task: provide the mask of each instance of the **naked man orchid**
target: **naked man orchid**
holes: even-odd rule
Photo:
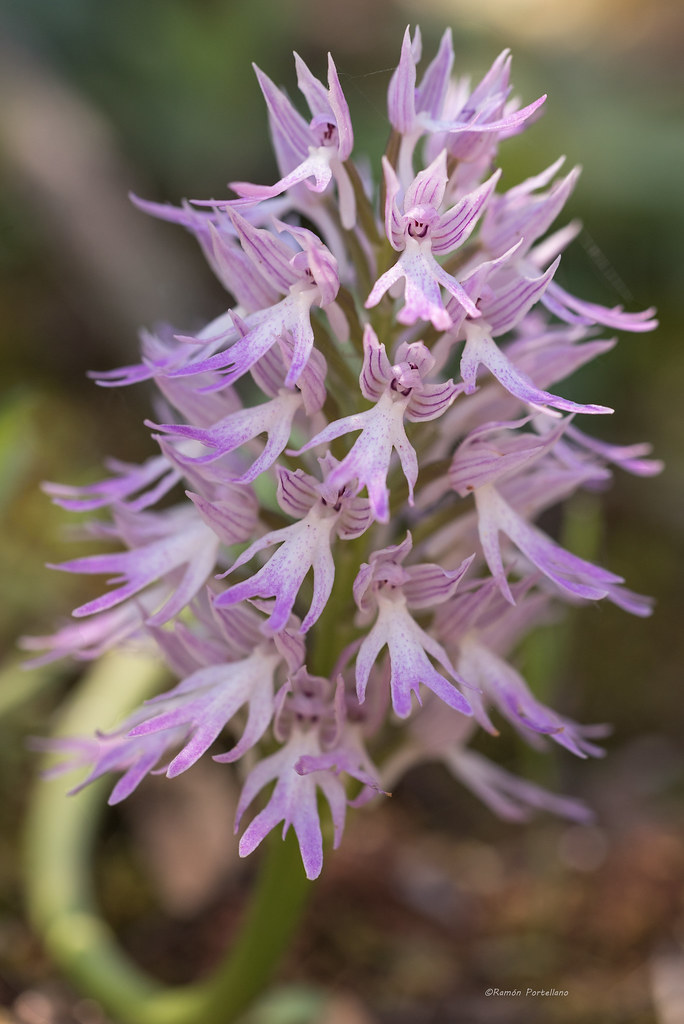
[[[236,820],[241,855],[250,854],[273,828],[295,829],[307,877],[321,873],[325,833],[338,845],[347,807],[385,799],[401,774],[420,761],[439,760],[496,813],[515,822],[541,809],[584,822],[591,812],[580,802],[511,775],[471,747],[480,729],[495,735],[510,727],[536,747],[555,742],[577,757],[598,756],[604,727],[577,723],[542,703],[515,666],[512,653],[521,639],[565,605],[608,600],[635,616],[648,616],[652,602],[627,588],[618,567],[600,567],[566,549],[536,523],[546,509],[609,480],[614,467],[645,477],[660,471],[646,444],[618,447],[593,439],[584,426],[612,410],[594,400],[572,401],[561,393],[562,380],[615,345],[602,331],[647,332],[657,326],[652,310],[630,312],[581,300],[564,289],[561,258],[580,227],[556,223],[579,175],[559,160],[520,183],[508,181],[496,164],[500,144],[534,126],[546,97],[523,104],[510,93],[510,54],[504,50],[476,86],[452,74],[454,55],[449,30],[421,73],[421,32],[407,29],[387,95],[387,148],[379,167],[355,162],[353,124],[333,57],[321,82],[295,53],[299,108],[258,68],[280,178],[274,183],[233,182],[228,197],[169,206],[133,197],[139,209],[191,231],[228,295],[226,312],[193,335],[172,325],[143,333],[141,363],[92,374],[102,388],[152,381],[159,391],[147,425],[155,451],[141,466],[111,461],[111,476],[87,487],[45,485],[54,502],[72,511],[111,510],[90,529],[118,549],[65,562],[52,568],[107,577],[104,593],[74,610],[75,621],[50,636],[24,639],[37,664],[65,656],[94,660],[114,645],[154,645],[177,681],[117,723],[102,722],[103,732],[51,742],[64,755],[56,771],[82,765],[88,782],[108,772],[119,773],[109,802],[122,801],[153,771],[176,777],[206,754],[222,764],[238,763],[242,786]]]

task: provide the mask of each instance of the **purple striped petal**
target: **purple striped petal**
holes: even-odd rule
[[[491,177],[478,188],[465,196],[453,207],[446,213],[441,216],[431,235],[432,248],[435,253],[447,253],[452,251],[464,242],[472,232],[478,219],[485,207],[501,175],[501,171],[497,169]]]
[[[448,179],[446,164],[446,150],[442,150],[427,168],[420,172],[413,180],[406,191],[404,199],[404,215],[409,216],[412,209],[420,206],[431,207],[437,210],[442,203]]]
[[[420,33],[416,27],[413,44],[411,40],[410,28],[407,26],[403,39],[399,63],[392,76],[388,89],[388,118],[393,128],[400,133],[408,133],[413,129],[416,117],[415,102],[416,70],[417,57],[415,55],[417,49],[420,53]]]
[[[324,86],[313,74],[296,51],[294,54],[298,88],[305,98],[312,115],[328,113],[330,107],[328,93]]]
[[[521,274],[512,275],[512,279],[497,289],[495,282],[488,282],[493,291],[492,295],[483,295],[478,304],[482,317],[490,325],[493,337],[506,333],[518,324],[526,314],[540,299],[553,277],[560,262],[559,255],[545,272],[537,277],[531,278]]]
[[[421,389],[412,392],[406,411],[406,419],[413,422],[426,422],[439,417],[449,408],[455,399],[463,390],[463,384],[455,384],[450,380],[442,383],[429,385],[423,384]]]
[[[301,518],[305,516],[315,502],[319,500],[319,484],[315,479],[300,469],[291,471],[279,466],[277,470],[278,482],[277,501],[283,511],[296,518]]]
[[[492,429],[482,428],[468,436],[457,449],[449,470],[449,484],[463,497],[483,485],[497,481],[530,465],[550,452],[565,430],[567,423],[562,421],[557,428],[542,436],[535,433],[517,433],[511,430],[498,430],[495,424],[490,425]]]
[[[397,251],[401,251],[405,246],[404,233],[404,221],[397,204],[397,198],[401,191],[401,185],[394,169],[385,156],[383,156],[382,163],[385,186],[385,229],[386,235],[392,246]]]
[[[256,520],[258,505],[255,495],[249,488],[228,485],[232,493],[229,499],[210,501],[187,490],[186,494],[200,514],[203,519],[223,544],[231,545],[246,540],[253,531]]]
[[[430,608],[445,601],[453,595],[476,556],[472,555],[467,558],[454,570],[445,570],[440,565],[426,563],[407,567],[408,580],[403,585],[403,591],[409,607],[417,609],[424,608]]]
[[[354,140],[352,124],[348,106],[341,87],[336,67],[332,57],[329,52],[328,57],[328,99],[337,127],[339,139],[338,152],[339,160],[343,162],[347,160],[351,154]]]
[[[380,343],[372,327],[368,323],[364,329],[363,343],[364,347],[364,360],[360,380],[361,391],[364,397],[372,401],[377,401],[390,383],[392,378],[392,368],[386,353],[384,344]]]
[[[228,211],[245,253],[267,281],[281,293],[287,293],[292,285],[299,279],[299,275],[292,265],[294,252],[268,230],[257,228],[233,209]]]
[[[268,108],[269,120],[275,148],[282,165],[281,169],[285,174],[305,158],[312,141],[310,130],[306,122],[268,76],[253,63],[254,69]]]
[[[451,29],[447,28],[442,36],[437,53],[426,69],[422,77],[420,85],[415,89],[415,107],[421,113],[427,113],[430,117],[437,118],[441,113],[448,87],[454,58]]]

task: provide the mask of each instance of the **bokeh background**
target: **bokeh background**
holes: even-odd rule
[[[191,328],[224,310],[226,298],[183,231],[144,218],[126,200],[129,190],[160,201],[225,195],[228,179],[273,180],[263,101],[249,65],[252,59],[294,94],[293,47],[322,77],[327,49],[332,49],[356,125],[357,149],[378,157],[385,144],[385,93],[406,23],[420,21],[428,57],[447,23],[453,26],[458,70],[478,78],[505,45],[514,51],[514,84],[524,103],[548,91],[544,118],[502,150],[506,186],[540,170],[562,153],[585,169],[566,213],[583,219],[585,230],[564,259],[563,280],[587,299],[637,309],[657,304],[662,326],[656,334],[623,336],[617,349],[587,370],[571,388],[618,411],[590,427],[620,444],[649,439],[668,470],[652,480],[618,477],[607,494],[574,502],[563,525],[579,550],[626,576],[632,588],[658,597],[654,618],[635,622],[609,604],[578,613],[519,652],[526,672],[555,705],[583,721],[613,722],[606,761],[576,764],[562,751],[539,759],[507,737],[495,744],[500,763],[589,800],[597,810],[597,824],[585,829],[544,818],[520,828],[498,823],[441,770],[427,766],[408,775],[390,802],[353,816],[341,852],[329,857],[300,936],[280,977],[330,988],[330,1024],[424,1024],[498,1022],[677,1024],[684,1020],[684,780],[683,615],[684,361],[681,351],[684,273],[684,7],[675,0],[421,0],[288,0],[0,0],[0,475],[2,611],[0,629],[0,1021],[24,1024],[98,1024],[102,1013],[60,979],[26,922],[22,898],[21,821],[37,773],[24,736],[47,730],[60,699],[78,676],[72,665],[29,674],[16,669],[15,636],[49,632],[100,583],[45,571],[43,563],[73,556],[67,517],[39,492],[40,480],[79,482],[97,479],[106,454],[135,461],[152,452],[140,421],[148,414],[148,391],[97,389],[84,374],[135,359],[138,326],[164,319]],[[108,824],[100,842],[97,875],[104,910],[131,954],[160,977],[181,982],[208,970],[230,937],[252,869],[237,861],[231,828],[234,787],[225,769],[210,762],[169,783],[152,779]],[[568,989],[567,998],[486,999],[486,988]]]

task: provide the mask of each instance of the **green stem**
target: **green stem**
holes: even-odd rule
[[[268,836],[266,854],[256,889],[236,943],[225,960],[210,978],[202,983],[180,989],[171,989],[146,1001],[135,1024],[210,1024],[225,1024],[236,1019],[264,989],[267,981],[291,941],[294,923],[298,921],[311,887],[305,876],[296,839],[291,831],[283,842],[278,834]]]
[[[350,160],[344,164],[350,179],[355,196],[358,219],[367,237],[372,243],[377,244],[380,240],[374,211],[366,192],[355,164]]]
[[[64,791],[79,780],[61,778],[38,783],[28,814],[26,841],[26,888],[30,917],[45,946],[64,974],[83,992],[96,1000],[122,1024],[230,1024],[265,988],[268,978],[288,945],[310,889],[292,834],[283,843],[278,836],[270,835],[255,892],[235,944],[210,978],[198,983],[170,989],[144,972],[128,958],[97,907],[91,873],[94,845],[111,781],[100,780],[67,800]],[[159,687],[163,671],[159,662],[148,657],[120,653],[106,657],[84,679],[59,721],[58,735],[90,734],[99,726],[119,718]]]
[[[339,344],[335,342],[330,334],[320,322],[315,326],[315,338],[319,349],[325,357],[329,366],[338,376],[343,397],[348,392],[353,396],[358,389],[358,377],[359,371],[351,366],[340,349]]]

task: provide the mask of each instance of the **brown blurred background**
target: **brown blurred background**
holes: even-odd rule
[[[519,829],[496,822],[439,769],[424,768],[405,779],[389,805],[357,814],[340,853],[330,858],[296,949],[282,976],[327,985],[337,997],[338,1024],[423,1024],[536,1021],[545,1024],[677,1024],[684,1019],[684,870],[682,638],[684,540],[682,531],[684,358],[681,353],[684,210],[684,7],[673,2],[518,0],[347,0],[343,3],[257,0],[0,0],[0,510],[0,574],[4,591],[0,641],[6,659],[0,695],[0,1005],[0,1020],[39,1024],[102,1019],[58,980],[23,919],[18,831],[35,768],[22,736],[44,730],[75,669],[29,675],[12,668],[17,634],[49,632],[97,583],[44,570],[76,550],[63,533],[70,520],[38,491],[40,480],[96,480],[105,454],[136,460],[153,451],[141,422],[149,410],[147,389],[98,390],[84,374],[135,359],[138,327],[165,320],[190,329],[225,309],[225,296],[183,231],[143,217],[126,200],[129,190],[160,201],[225,195],[228,179],[268,181],[274,177],[263,102],[249,63],[251,59],[294,96],[293,48],[323,77],[325,51],[332,50],[354,118],[357,154],[367,150],[376,160],[384,146],[385,93],[406,23],[420,21],[428,60],[446,24],[453,26],[458,70],[477,80],[504,46],[512,47],[514,89],[525,103],[548,91],[544,118],[502,150],[506,186],[540,170],[562,153],[585,168],[566,215],[581,217],[586,229],[564,259],[561,281],[586,298],[635,310],[657,304],[662,326],[656,334],[622,336],[616,350],[585,371],[569,391],[615,407],[617,415],[587,428],[621,444],[650,439],[668,470],[651,481],[618,476],[607,494],[572,507],[569,528],[597,559],[659,602],[652,620],[635,622],[611,605],[575,614],[564,631],[549,631],[521,654],[527,672],[554,705],[582,720],[614,723],[606,761],[575,764],[565,752],[533,757],[509,736],[485,748],[510,768],[587,799],[597,808],[597,825],[587,830],[544,819]],[[210,763],[173,782],[175,797],[157,779],[109,823],[100,854],[104,906],[128,948],[160,976],[179,979],[205,970],[227,939],[249,868],[235,862],[226,770]],[[485,998],[486,987],[568,989],[568,997],[543,1000]],[[188,872],[202,852],[205,868]],[[180,834],[200,836],[186,848]]]

